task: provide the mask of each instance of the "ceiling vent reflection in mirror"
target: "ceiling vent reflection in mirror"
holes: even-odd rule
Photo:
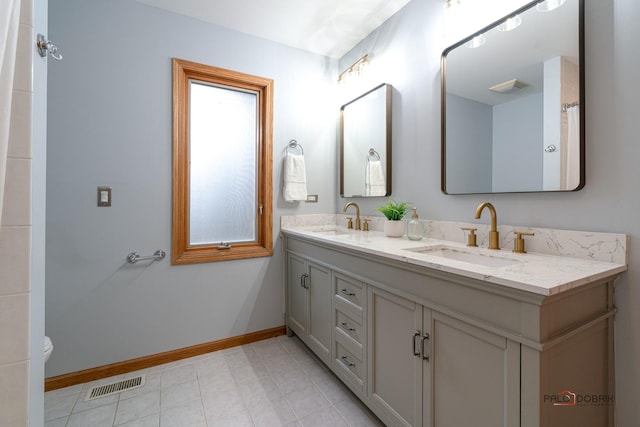
[[[489,90],[500,93],[505,93],[509,92],[516,91],[523,88],[528,86],[528,84],[524,82],[517,79],[513,79],[496,85],[489,88]]]

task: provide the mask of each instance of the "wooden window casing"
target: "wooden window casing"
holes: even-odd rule
[[[271,256],[273,252],[272,221],[272,132],[273,110],[273,80],[247,74],[174,58],[173,63],[173,175],[172,264],[186,264]],[[189,185],[190,179],[189,146],[190,137],[189,132],[189,86],[191,81],[227,87],[241,91],[256,92],[258,102],[257,136],[256,182],[257,208],[255,214],[257,229],[255,242],[242,242],[232,243],[228,249],[219,243],[190,245],[189,240]]]

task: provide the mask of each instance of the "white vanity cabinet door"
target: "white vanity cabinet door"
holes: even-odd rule
[[[431,351],[430,358],[432,365],[432,401],[433,427],[464,426],[475,426],[510,427],[520,425],[520,344],[449,316],[433,311],[432,318]]]
[[[429,325],[430,312],[421,305],[369,285],[368,298],[369,377],[368,390],[368,397],[381,413],[385,415],[389,424],[403,426],[428,426],[429,416],[424,420],[428,422],[423,424],[423,382],[428,383],[429,371],[429,361],[423,358],[422,350],[423,327],[425,323]],[[424,348],[428,353],[428,342]]]
[[[325,363],[329,363],[331,356],[332,323],[331,319],[332,311],[332,274],[330,269],[318,264],[289,253],[287,257],[288,270],[287,303],[287,326],[321,358]]]

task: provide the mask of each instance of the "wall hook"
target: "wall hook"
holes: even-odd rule
[[[61,61],[63,57],[58,51],[58,47],[49,40],[42,34],[37,34],[37,45],[38,51],[41,57],[46,57],[47,53],[56,60]]]

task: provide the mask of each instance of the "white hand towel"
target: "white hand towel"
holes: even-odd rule
[[[378,160],[373,161],[368,161],[366,165],[365,176],[365,194],[368,196],[384,196],[386,193],[386,184],[382,162]]]
[[[284,187],[283,196],[285,200],[290,202],[306,200],[307,196],[305,161],[303,155],[299,155],[287,153],[284,160]]]

